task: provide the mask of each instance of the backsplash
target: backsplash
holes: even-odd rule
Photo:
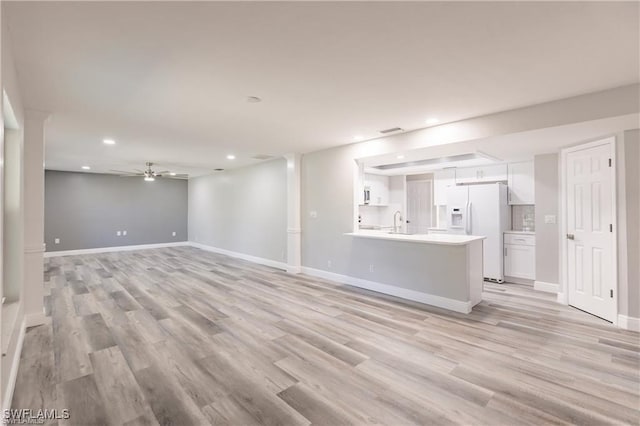
[[[512,205],[512,230],[519,231],[528,231],[535,232],[535,205]]]

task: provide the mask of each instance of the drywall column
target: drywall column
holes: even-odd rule
[[[3,295],[6,303],[16,302],[21,299],[24,269],[23,259],[24,255],[24,218],[23,199],[24,195],[23,178],[23,139],[22,130],[10,129],[5,129],[4,198],[4,233],[3,248],[4,252]]]
[[[43,307],[44,231],[44,158],[45,124],[49,114],[40,111],[26,110],[24,128],[24,285],[25,320],[28,327],[45,323],[45,318]]]
[[[301,273],[301,223],[300,212],[301,206],[300,180],[301,154],[286,154],[285,158],[287,162],[287,272],[292,273]]]

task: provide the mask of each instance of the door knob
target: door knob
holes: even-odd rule
[[[567,239],[572,240],[576,239],[575,238],[574,234],[568,234],[566,235]]]

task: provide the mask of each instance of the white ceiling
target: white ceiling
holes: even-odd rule
[[[46,168],[75,171],[87,163],[95,170],[138,168],[149,160],[176,171],[200,174],[215,168],[252,164],[254,154],[281,155],[288,152],[307,152],[352,142],[355,134],[370,138],[379,136],[378,130],[398,126],[408,130],[423,127],[428,116],[447,122],[639,82],[638,2],[499,3],[338,2],[273,3],[233,2],[2,2],[3,14],[9,24],[19,81],[25,106],[53,112],[47,133]],[[262,103],[246,103],[246,96],[261,96]],[[100,142],[107,136],[118,142],[109,148]],[[225,160],[227,153],[236,154],[236,161]]]

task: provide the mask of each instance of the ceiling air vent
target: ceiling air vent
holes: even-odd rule
[[[250,158],[257,160],[266,160],[274,158],[273,156],[269,155],[261,154],[257,154]]]
[[[395,128],[391,128],[379,131],[379,133],[383,134],[387,134],[392,133],[405,131],[402,128],[398,127],[393,127]]]
[[[222,168],[217,168],[212,171],[216,172],[220,172],[225,170]]]

